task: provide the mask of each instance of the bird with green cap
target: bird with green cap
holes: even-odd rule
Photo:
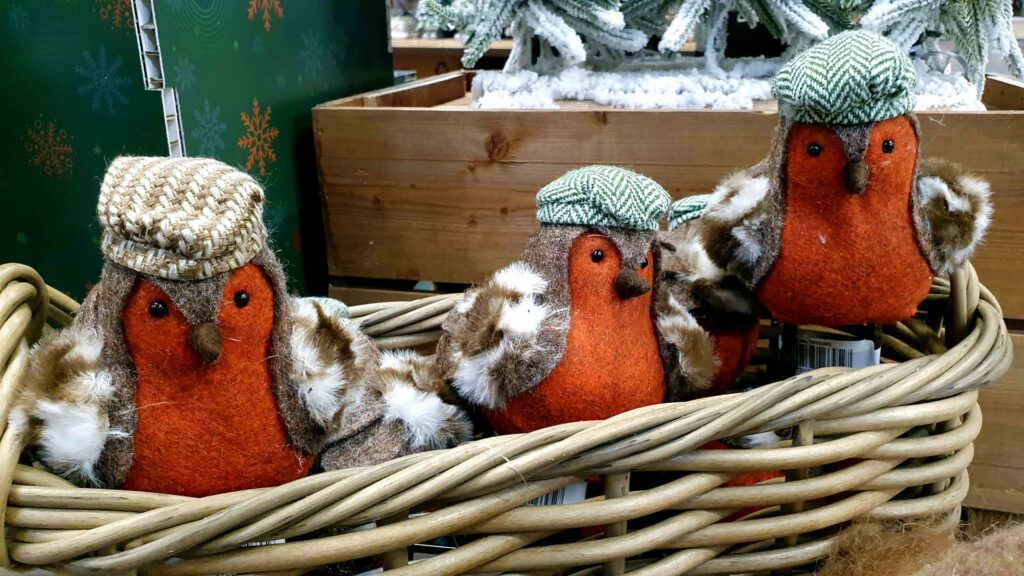
[[[886,38],[871,32],[857,30],[840,33],[800,53],[778,71],[773,84],[780,119],[766,160],[724,180],[712,194],[707,211],[695,223],[702,243],[718,272],[742,279],[778,322],[835,326],[896,323],[913,315],[929,290],[933,275],[949,273],[967,260],[983,236],[991,217],[988,184],[951,162],[920,158],[920,126],[914,114],[917,75],[907,56]]]
[[[461,398],[478,409],[498,433],[524,432],[566,422],[603,419],[625,411],[674,398],[689,378],[706,378],[693,366],[711,362],[714,355],[705,334],[687,317],[663,316],[657,304],[660,252],[655,233],[671,201],[667,192],[653,180],[626,169],[612,166],[589,166],[568,172],[541,189],[537,197],[539,227],[529,240],[520,258],[471,290],[446,318],[437,353],[439,368]],[[684,355],[693,355],[698,359],[690,363]]]

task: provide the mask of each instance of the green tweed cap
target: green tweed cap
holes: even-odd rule
[[[872,123],[906,114],[913,110],[916,100],[914,92],[917,80],[916,72],[908,57],[895,44],[878,34],[862,30],[851,30],[836,35],[799,54],[779,70],[773,82],[773,94],[778,101],[781,116],[794,121],[810,123],[851,124]]]
[[[699,218],[707,212],[711,195],[706,194],[686,197],[676,201],[672,204],[669,212],[669,230],[673,230],[686,223]]]
[[[550,183],[540,190],[536,199],[538,210],[537,217],[540,223],[589,226],[602,226],[640,230],[656,230],[671,201],[670,195],[654,180],[629,170],[615,166],[593,165],[571,171]]]

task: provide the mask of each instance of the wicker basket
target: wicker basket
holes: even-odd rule
[[[448,450],[412,455],[379,466],[318,474],[279,487],[224,494],[200,499],[125,491],[76,488],[48,472],[18,463],[21,448],[6,431],[0,440],[0,491],[7,493],[0,511],[6,537],[0,553],[4,565],[45,567],[56,572],[139,572],[149,574],[260,573],[297,574],[328,563],[380,555],[388,572],[426,574],[572,571],[649,574],[717,574],[776,571],[807,564],[828,555],[838,529],[854,518],[895,519],[930,517],[952,526],[968,487],[967,469],[981,424],[976,391],[1008,370],[1012,353],[998,303],[969,267],[934,283],[920,317],[886,328],[886,357],[903,361],[859,370],[823,369],[744,393],[639,409],[601,422],[567,424],[526,434],[488,438]],[[45,285],[35,270],[19,265],[0,265],[0,412],[4,422],[25,367],[29,348],[42,332],[67,323],[76,303]],[[440,296],[409,303],[387,303],[353,307],[353,316],[385,347],[421,345],[436,340],[441,319],[458,297]],[[753,431],[793,429],[791,445],[770,449],[712,451],[697,449],[711,440]],[[560,506],[523,506],[527,501],[572,483],[603,476],[605,496]],[[409,565],[406,547],[446,535],[476,535],[454,550]],[[749,486],[721,486],[739,473],[783,469],[786,479]],[[639,472],[659,480],[631,492],[629,478]],[[370,525],[374,527],[323,536],[322,528]],[[582,537],[578,528],[602,526],[601,536]],[[288,542],[256,547],[246,544],[282,540]]]

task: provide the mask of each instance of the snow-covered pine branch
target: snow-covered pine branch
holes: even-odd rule
[[[644,32],[627,26],[625,17],[620,10],[621,0],[455,0],[449,5],[444,5],[438,0],[424,0],[420,12],[425,14],[429,24],[439,23],[442,27],[459,30],[467,36],[462,60],[464,66],[472,67],[494,41],[500,38],[503,32],[510,31],[513,37],[513,50],[505,70],[516,70],[529,67],[532,55],[531,44],[534,36],[541,41],[540,58],[547,62],[556,54],[559,61],[568,67],[585,62],[588,53],[595,53],[595,47],[616,53],[635,52],[646,46],[647,36]]]
[[[525,21],[527,26],[532,29],[534,34],[546,40],[551,46],[557,50],[566,64],[571,66],[581,63],[586,60],[586,51],[582,39],[562,18],[551,11],[538,0],[529,0],[525,12]]]
[[[713,2],[718,0],[681,0],[668,26],[662,35],[658,48],[663,52],[678,52],[690,36],[699,22],[707,20]]]
[[[1024,58],[1013,32],[1011,1],[1006,0],[876,0],[860,19],[860,26],[886,35],[900,46],[908,49],[926,37],[942,37],[951,40],[966,65],[966,76],[981,95],[984,87],[985,74],[990,50],[1003,57],[1014,75],[1024,76]]]

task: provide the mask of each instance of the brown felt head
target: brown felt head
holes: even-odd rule
[[[932,274],[922,251],[917,215],[915,188],[919,141],[917,119],[908,114],[873,124],[846,126],[794,123],[781,125],[774,140],[770,162],[775,175],[771,182],[768,225],[779,244],[768,244],[753,276],[759,297],[778,321],[839,326],[843,325],[894,322],[910,316],[929,289]]]
[[[292,447],[278,408],[270,365],[266,360],[271,354],[275,318],[274,293],[265,271],[251,262],[220,277],[221,290],[208,295],[206,287],[191,295],[185,285],[175,284],[173,296],[149,279],[138,280],[122,314],[124,335],[136,374],[135,406],[139,414],[134,438],[133,463],[123,485],[130,489],[200,496],[234,490],[279,484],[305,475],[313,464],[312,456]],[[204,310],[218,309],[214,319],[201,318],[198,324],[189,320],[179,309],[185,305]],[[196,300],[211,295],[214,303]]]
[[[665,395],[663,371],[660,356],[660,340],[654,327],[654,281],[659,269],[660,251],[655,241],[655,232],[554,225],[543,225],[531,239],[521,259],[539,272],[548,283],[544,296],[545,304],[555,309],[570,310],[571,322],[558,337],[557,357],[547,365],[552,367],[538,386],[510,398],[501,410],[485,410],[486,418],[496,430],[503,433],[528,431],[564,422],[605,418],[637,407],[663,401]],[[522,376],[513,364],[496,371]]]
[[[87,297],[75,321],[94,328],[100,333],[104,344],[101,361],[105,370],[112,375],[113,397],[107,409],[110,427],[127,433],[110,437],[97,464],[98,481],[104,486],[122,486],[136,456],[134,443],[138,436],[139,409],[151,402],[138,403],[138,362],[147,362],[153,366],[207,366],[211,369],[221,365],[229,352],[255,339],[266,341],[256,346],[253,361],[263,366],[271,376],[270,400],[276,403],[276,416],[282,420],[288,442],[303,453],[316,453],[322,446],[322,429],[309,418],[288,378],[289,362],[290,302],[286,292],[284,271],[271,249],[264,247],[245,268],[197,281],[174,281],[144,275],[110,262],[105,263],[100,280]],[[247,323],[233,317],[237,313],[262,307],[271,321],[266,332],[251,330]],[[166,318],[178,318],[152,333],[144,331],[142,321],[155,319],[149,307],[159,299],[166,307]],[[250,302],[243,308],[236,307],[235,295],[239,290],[231,285],[233,273],[249,270],[234,281],[245,280]],[[154,338],[161,341],[157,346],[143,345],[142,340],[149,341]],[[241,408],[246,404],[235,397],[232,402]],[[263,296],[257,304],[256,291]],[[159,315],[163,307],[153,309]],[[135,347],[128,343],[137,338]]]

